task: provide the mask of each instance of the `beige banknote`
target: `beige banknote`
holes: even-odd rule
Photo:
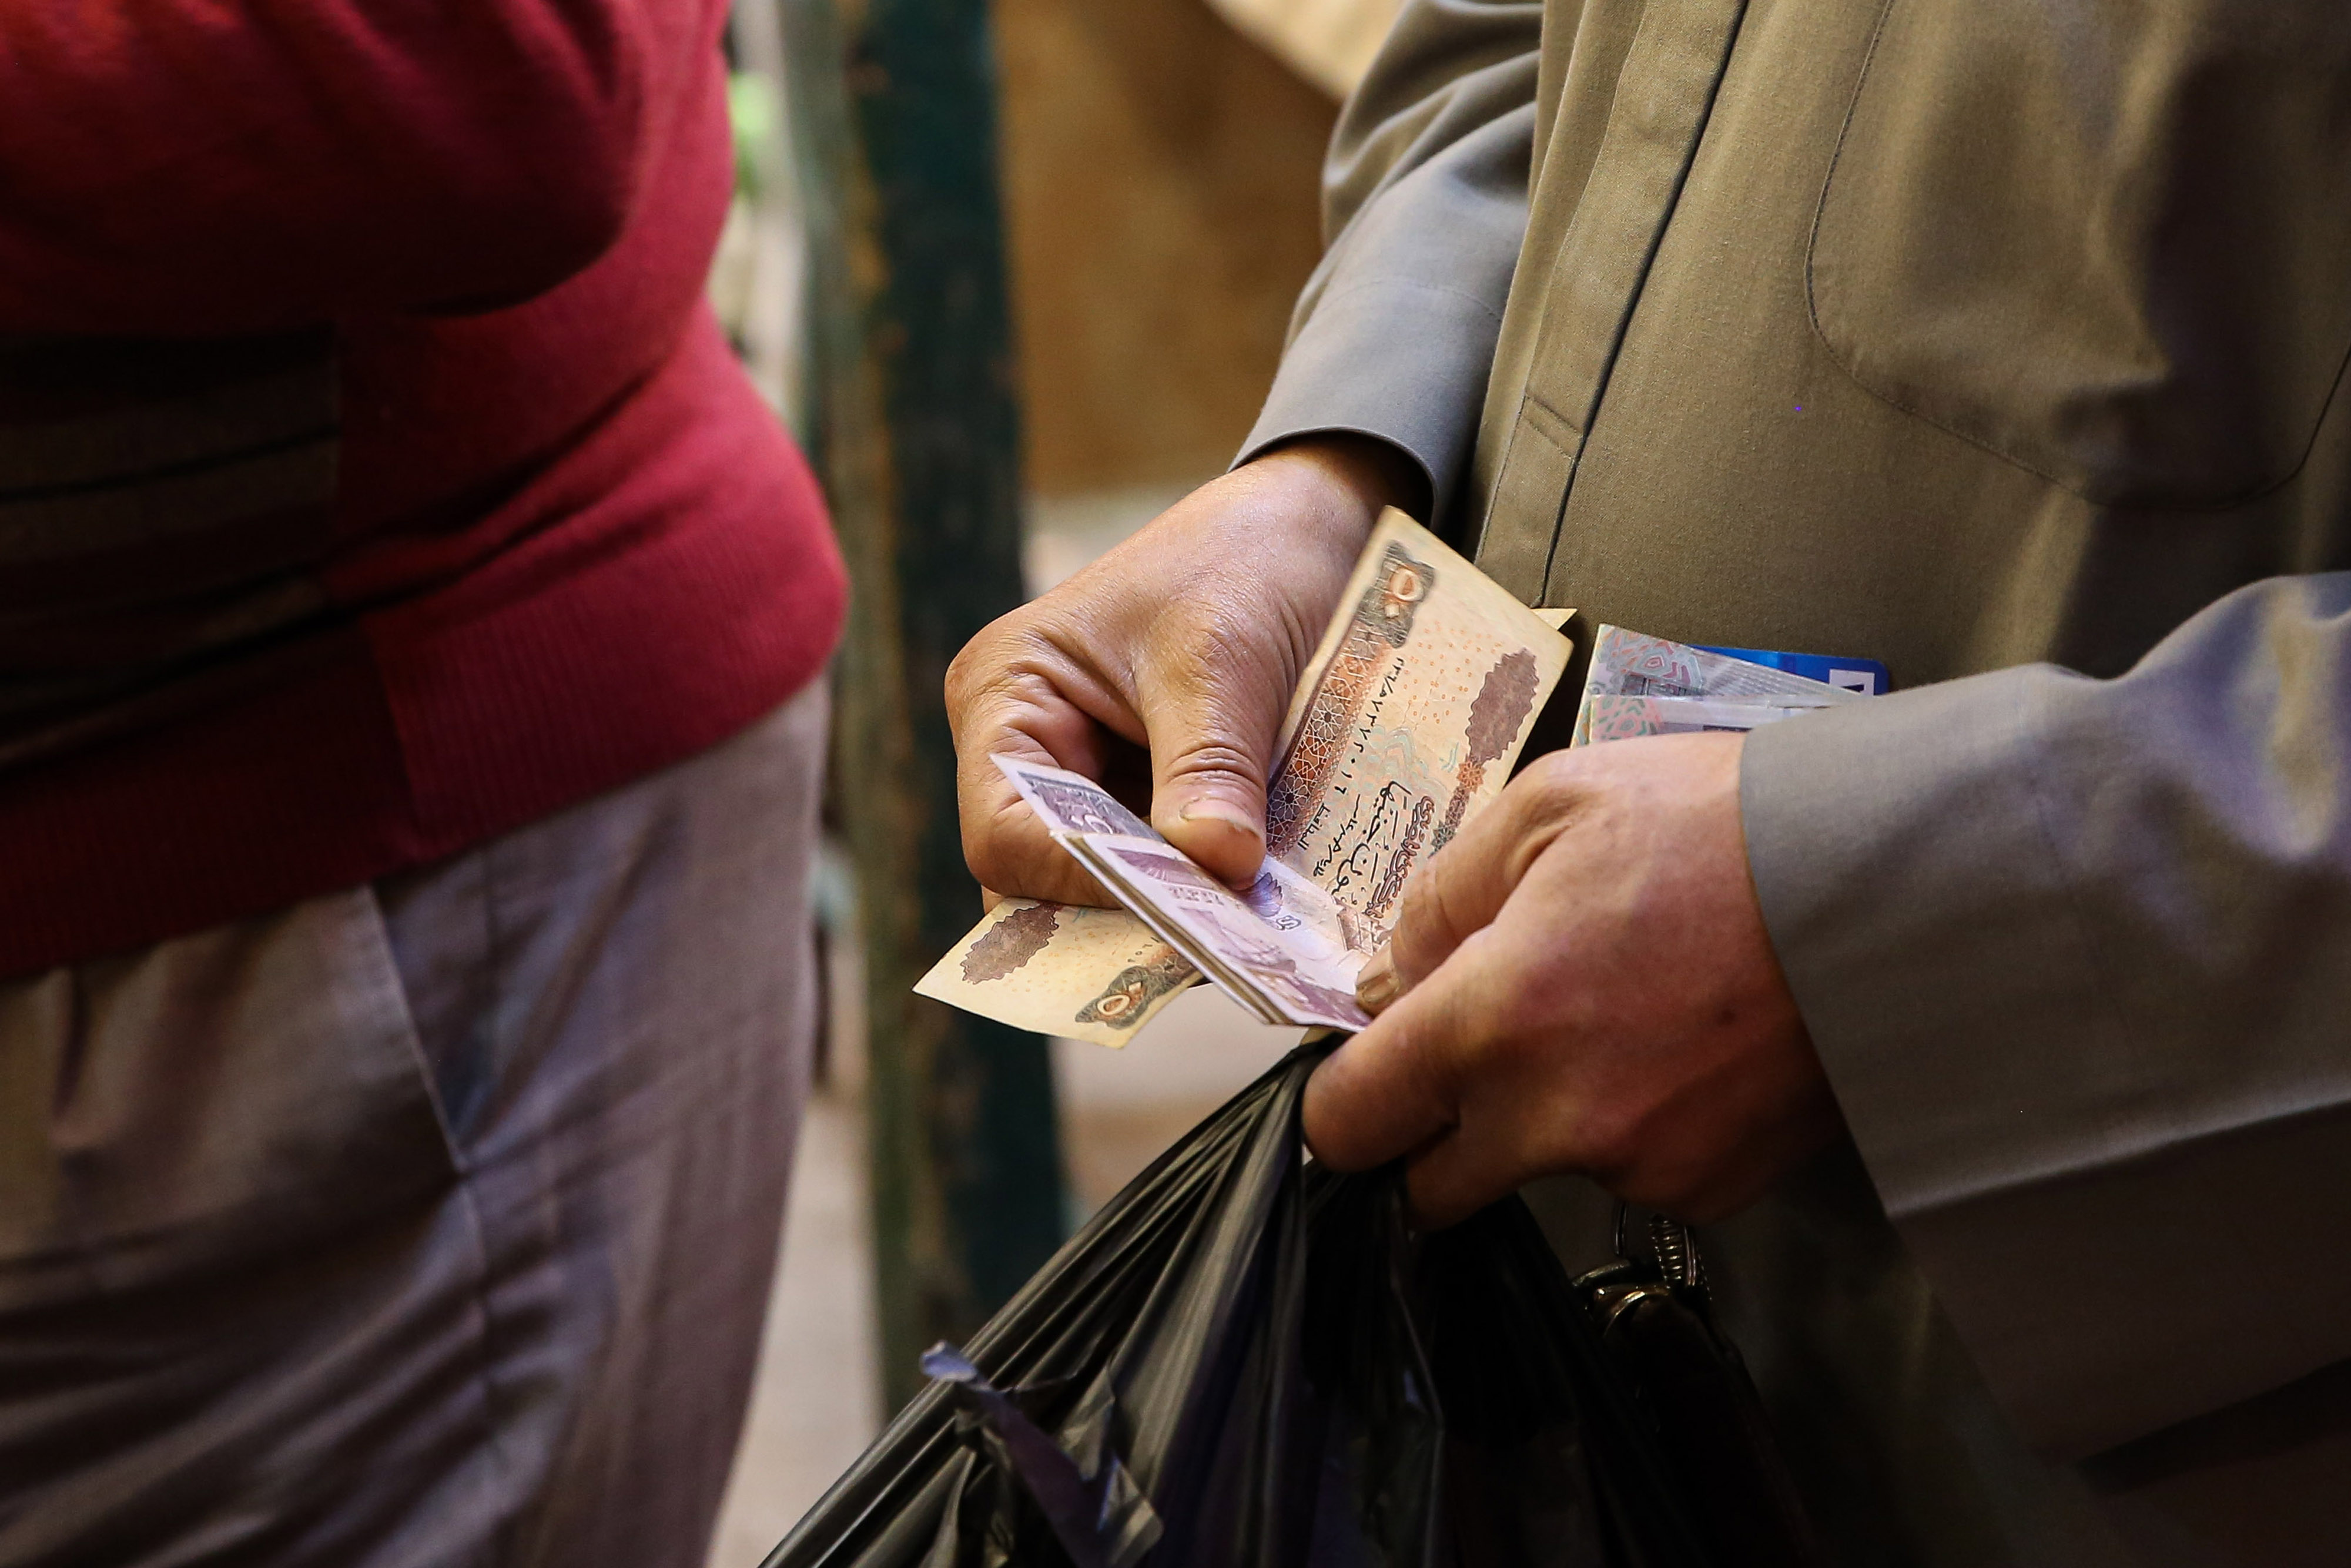
[[[1226,907],[1179,927],[1174,871],[1145,884],[1138,856],[1180,857],[1128,809],[1081,777],[998,759],[1041,820],[1117,894],[1150,915],[1161,932],[1124,911],[1088,911],[1085,923],[1027,914],[1017,941],[999,936],[1003,907],[981,924],[917,988],[923,994],[1027,1028],[1118,1044],[1202,970],[1268,1020],[1353,1028],[1362,1022],[1345,982],[1388,934],[1407,877],[1499,790],[1572,651],[1558,628],[1571,612],[1530,610],[1398,510],[1381,517],[1284,719],[1269,801],[1269,850],[1280,865],[1234,901],[1298,913],[1311,904],[1300,879],[1328,895],[1312,932],[1274,939]],[[1124,982],[1136,996],[1132,1024],[1076,1029],[1062,1022]],[[1137,959],[1157,943],[1183,976],[1160,991],[1134,979],[1138,972],[1175,974]],[[1128,850],[1105,862],[1086,840],[1123,834]],[[1327,930],[1338,939],[1338,952],[1305,951]],[[993,955],[1018,950],[1020,963],[1008,969]]]
[[[1201,977],[1197,969],[1127,911],[1007,898],[935,967],[914,988],[920,994],[1029,1030],[1121,1047],[1173,998]]]
[[[1366,955],[1386,939],[1407,877],[1499,790],[1573,649],[1546,614],[1531,611],[1400,511],[1390,509],[1379,521],[1284,723],[1268,807],[1268,851],[1343,902],[1354,915],[1353,939]]]
[[[1019,1028],[1114,1047],[1123,1045],[1178,993],[1203,977],[1169,942],[1128,911],[1009,898],[988,915],[916,985],[915,992]],[[1051,832],[1123,835],[1164,843],[1153,829],[1100,786],[1078,774],[999,757],[994,761]]]

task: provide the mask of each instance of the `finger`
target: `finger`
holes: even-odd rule
[[[1107,905],[1113,901],[1051,835],[992,759],[1000,754],[1100,778],[1119,713],[1101,720],[1090,709],[1113,706],[1083,669],[1008,664],[982,687],[969,690],[950,680],[950,707],[957,749],[957,803],[967,862],[983,885],[1003,894],[1071,903]]]
[[[1523,776],[1408,879],[1388,945],[1398,992],[1408,990],[1438,968],[1468,937],[1489,925],[1523,878],[1526,869],[1555,836],[1562,807],[1560,789],[1529,786]],[[1561,772],[1559,765],[1549,765],[1547,772]]]
[[[1421,1231],[1442,1229],[1467,1218],[1520,1186],[1527,1177],[1512,1156],[1516,1144],[1467,1120],[1449,1128],[1413,1155],[1405,1169],[1406,1196],[1411,1225]]]
[[[1142,702],[1153,763],[1152,821],[1158,831],[1208,871],[1238,887],[1256,876],[1265,854],[1266,786],[1270,753],[1290,695],[1285,649],[1248,647],[1237,641],[1199,635],[1185,658],[1167,660]]]
[[[1547,1146],[1540,1134],[1554,1118],[1558,1103],[1527,1077],[1529,1031],[1524,1001],[1531,978],[1557,956],[1521,923],[1505,916],[1501,924],[1476,933],[1411,994],[1455,1021],[1449,1077],[1453,1114],[1446,1126],[1408,1151],[1405,1189],[1414,1225],[1422,1229],[1442,1228],[1474,1214],[1545,1168],[1535,1156]]]
[[[1476,1005],[1476,988],[1484,982],[1468,963],[1441,972],[1403,997],[1320,1065],[1307,1084],[1302,1109],[1302,1131],[1316,1157],[1342,1171],[1369,1169],[1412,1151],[1451,1128],[1458,1115],[1458,1066],[1465,1040],[1476,1038],[1485,1010]]]
[[[1357,977],[1356,995],[1359,1004],[1368,1012],[1375,1016],[1385,1010],[1401,992],[1402,988],[1392,951],[1384,943],[1372,956]]]
[[[1112,907],[1115,902],[1062,845],[1053,840],[1030,806],[985,757],[978,762],[993,779],[978,776],[978,769],[958,760],[959,812],[967,866],[990,897],[1017,896],[1068,904]],[[1033,757],[1032,761],[1050,762],[1050,757]]]

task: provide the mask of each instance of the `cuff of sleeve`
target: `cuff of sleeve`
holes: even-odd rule
[[[1466,466],[1500,323],[1490,303],[1474,294],[1399,277],[1345,283],[1319,299],[1290,343],[1262,412],[1236,460],[1236,467],[1281,442],[1310,434],[1349,433],[1384,439],[1414,458],[1428,477],[1433,505],[1440,517]]]
[[[2036,1030],[2089,1027],[2089,960],[2033,796],[2033,677],[2056,673],[2018,668],[1874,699],[1751,732],[1743,751],[1740,798],[1751,871],[1772,943],[1890,1212],[1941,1201],[1980,1159],[1981,1101],[2011,1102],[2032,1086],[2001,1081],[1992,1060],[1959,1053],[1922,1074],[1920,1058],[1952,1040],[2033,1019]]]
[[[2160,1365],[2179,1345],[2133,1340],[2131,1293],[2169,1272],[2159,1258],[2123,1268],[2098,1243],[2116,1226],[2147,1231],[2129,1184],[2075,1186],[2068,1177],[2116,1129],[2092,1113],[2100,1063],[2127,1063],[2132,1043],[2097,987],[2092,953],[2036,795],[2037,722],[2053,683],[2089,684],[2052,669],[2014,669],[1876,699],[1752,732],[1743,755],[1740,792],[1750,863],[1768,929],[1835,1094],[1886,1209],[1996,1395],[2030,1443],[2060,1458],[2091,1453],[2194,1412],[2199,1397]]]
[[[2351,836],[2343,804],[2351,753],[2339,712],[2351,671],[2351,576],[2259,583],[2216,601],[2117,679],[2094,680],[2045,666],[2014,669],[1858,704],[1754,732],[1743,755],[1741,802],[1750,867],[1771,939],[1886,1211],[1994,1393],[2028,1439],[2055,1458],[2074,1458],[2236,1404],[2351,1358],[2351,1270],[2310,1239],[2351,1232],[2351,1074],[2342,1045],[2342,998],[2351,993]]]
[[[2247,592],[2190,622],[2203,630],[2118,681],[2095,681],[2044,666],[2014,669],[1862,703],[1754,732],[1743,755],[1740,798],[1750,866],[1769,931],[1854,1137],[1890,1217],[1995,1395],[2027,1439],[2053,1458],[2078,1458],[2280,1386],[2346,1355],[2351,1270],[2314,1266],[2306,1239],[2351,1228],[2351,1183],[2340,1178],[2351,1095],[2332,1020],[2294,1013],[2338,992],[2307,954],[2300,975],[2263,964],[2334,898],[2332,861],[2297,882],[2263,832],[2284,808],[2246,783],[2266,735],[2295,730],[2292,694],[2334,689],[2315,678],[2273,691],[2240,671],[2243,649],[2298,633],[2267,625],[2299,601]]]

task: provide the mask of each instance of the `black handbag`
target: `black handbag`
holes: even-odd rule
[[[1821,1558],[1792,1478],[1781,1455],[1766,1411],[1737,1348],[1716,1324],[1700,1253],[1687,1228],[1666,1216],[1651,1216],[1646,1253],[1628,1246],[1626,1206],[1619,1202],[1615,1214],[1615,1262],[1579,1277],[1574,1285],[1669,1466],[1690,1495],[1718,1561],[1757,1568],[1812,1568]]]

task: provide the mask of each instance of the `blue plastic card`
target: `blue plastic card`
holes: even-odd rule
[[[1813,680],[1867,695],[1884,695],[1890,690],[1890,674],[1884,664],[1876,661],[1793,653],[1696,644],[1704,651],[1773,668]]]

